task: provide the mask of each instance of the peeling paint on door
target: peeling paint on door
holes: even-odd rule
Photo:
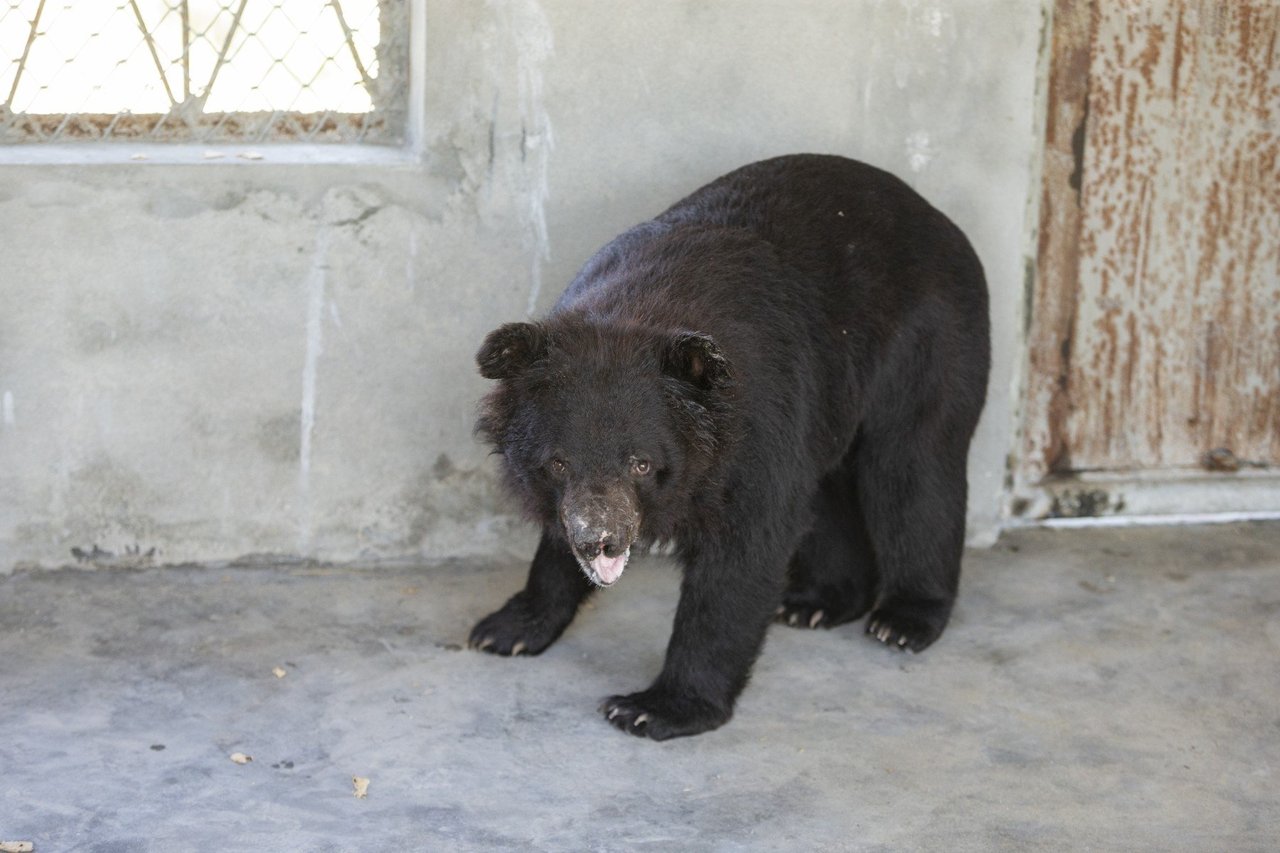
[[[1257,466],[1280,464],[1280,51],[1280,7],[1272,0],[1217,2],[1190,0],[1083,4],[1060,0],[1055,21],[1038,274],[1032,313],[1031,366],[1024,471],[1035,476],[1081,472],[1199,468],[1210,450],[1222,449]]]

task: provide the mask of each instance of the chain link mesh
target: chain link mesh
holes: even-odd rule
[[[393,144],[403,141],[407,106],[407,0],[0,0],[0,142],[128,141],[228,143],[243,142],[359,142]]]

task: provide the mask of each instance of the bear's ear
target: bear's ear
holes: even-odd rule
[[[476,359],[481,375],[489,379],[506,379],[516,377],[531,365],[545,356],[548,348],[548,339],[545,331],[538,323],[506,323],[488,335],[476,355]]]
[[[695,332],[678,332],[668,341],[664,350],[662,368],[664,373],[704,389],[716,389],[726,387],[732,383],[732,372],[729,362],[718,345],[710,336]]]

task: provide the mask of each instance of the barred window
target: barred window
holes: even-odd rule
[[[406,138],[409,0],[0,0],[0,143],[95,141],[232,143],[255,142],[322,142],[398,144]]]

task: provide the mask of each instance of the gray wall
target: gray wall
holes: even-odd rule
[[[1028,215],[1038,145],[1037,81],[1043,23],[1041,3],[1030,0],[931,2],[852,0],[648,0],[644,3],[427,0],[425,49],[417,72],[423,107],[420,155],[392,162],[291,163],[286,153],[262,148],[263,159],[203,161],[198,150],[131,160],[128,146],[103,152],[0,153],[0,572],[26,562],[69,563],[73,547],[123,553],[134,545],[160,562],[221,559],[262,552],[333,559],[431,556],[527,549],[534,533],[511,515],[495,485],[492,462],[470,434],[475,402],[485,388],[470,360],[483,334],[497,323],[544,311],[594,247],[706,181],[750,160],[795,151],[833,152],[864,159],[901,175],[962,225],[979,250],[991,282],[995,353],[988,407],[971,458],[971,539],[989,541],[997,526],[1014,417]]]

